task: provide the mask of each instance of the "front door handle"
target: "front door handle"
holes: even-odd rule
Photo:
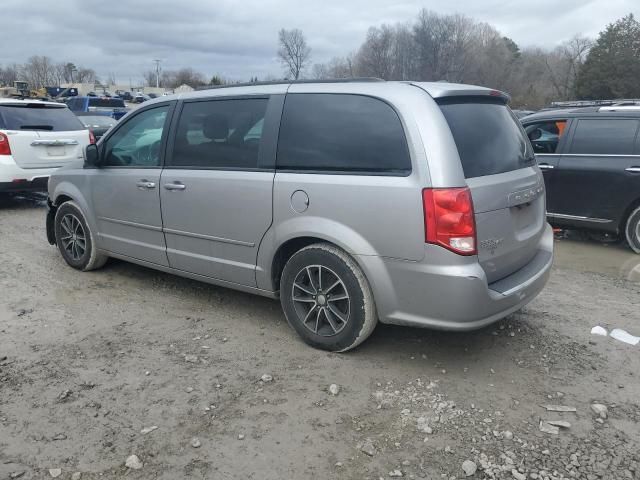
[[[538,164],[539,168],[543,170],[550,170],[555,168],[554,166],[546,163],[540,163],[542,164]]]
[[[185,190],[187,186],[179,182],[173,182],[175,183],[170,183],[164,184],[164,188],[171,191],[176,190]]]
[[[153,182],[152,182],[145,180],[141,180],[136,183],[136,186],[140,189],[154,189],[157,185]]]
[[[631,166],[633,167],[626,168],[625,171],[635,173],[640,173],[640,166]]]

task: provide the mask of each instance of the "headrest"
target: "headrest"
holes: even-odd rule
[[[204,136],[212,140],[220,140],[227,139],[229,132],[229,128],[227,116],[219,114],[210,114],[205,120],[203,126],[203,132]]]

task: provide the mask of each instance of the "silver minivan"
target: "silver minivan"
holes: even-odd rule
[[[529,141],[507,104],[509,97],[500,91],[459,84],[361,80],[357,81],[303,82],[224,87],[159,98],[128,114],[95,145],[86,147],[84,161],[58,171],[49,182],[47,236],[70,266],[85,271],[99,268],[109,256],[206,282],[280,299],[288,323],[313,347],[346,352],[369,337],[377,322],[452,330],[468,330],[483,327],[523,307],[543,289],[552,265],[553,235],[545,219],[545,188]]]

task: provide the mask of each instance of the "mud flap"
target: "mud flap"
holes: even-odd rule
[[[56,207],[53,205],[49,199],[47,199],[47,204],[46,227],[46,232],[48,243],[51,245],[55,245],[56,243],[54,223],[56,211]]]

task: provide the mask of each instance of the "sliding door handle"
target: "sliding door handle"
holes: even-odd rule
[[[640,166],[631,166],[633,167],[626,168],[625,171],[635,173],[640,173]]]
[[[543,170],[550,170],[555,168],[554,166],[546,163],[541,163],[543,164],[538,164],[539,168]]]
[[[164,189],[172,191],[177,190],[177,191],[186,189],[186,185],[183,184],[179,182],[173,182],[175,183],[170,183],[164,184]]]

